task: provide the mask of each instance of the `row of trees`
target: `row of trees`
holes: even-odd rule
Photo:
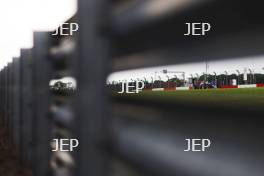
[[[264,83],[264,74],[247,74],[247,79],[248,80],[244,81],[244,76],[243,74],[237,75],[238,74],[225,75],[227,74],[214,75],[208,74],[210,75],[203,75],[198,78],[199,82],[200,81],[203,81],[208,80],[206,81],[211,82],[215,81],[220,82],[221,85],[230,85],[232,80],[234,79],[238,81],[236,82],[239,84],[257,84]],[[193,78],[196,79],[198,79],[197,78]],[[205,78],[206,76],[206,80]]]
[[[61,81],[58,81],[53,84],[55,85],[51,85],[50,88],[51,92],[57,93],[58,94],[70,94],[74,93],[75,89],[73,86],[71,82],[65,83]]]

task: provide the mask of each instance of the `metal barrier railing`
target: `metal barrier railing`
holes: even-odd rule
[[[264,129],[259,125],[261,110],[243,109],[226,104],[222,106],[215,105],[210,102],[180,101],[168,99],[166,102],[163,98],[146,96],[127,96],[117,95],[113,97],[112,108],[115,125],[114,150],[116,155],[120,156],[122,160],[139,169],[146,175],[186,175],[190,176],[197,175],[201,176],[210,175],[261,175],[263,170],[260,166],[264,159],[257,154],[263,153],[260,149],[264,144],[257,141]],[[263,30],[263,23],[259,22],[260,12],[257,1],[246,3],[234,0],[227,3],[222,1],[207,1],[195,2],[187,1],[185,8],[177,6],[185,2],[169,1],[135,1],[129,5],[119,6],[113,15],[111,23],[112,34],[110,38],[112,42],[113,56],[111,67],[113,71],[126,70],[146,67],[214,60],[236,58],[264,54],[260,46],[264,43],[259,37],[264,35],[259,31]],[[210,152],[200,153],[184,153],[184,143],[185,138],[210,138],[215,144]],[[192,22],[209,22],[212,26],[212,30],[206,37],[198,36],[183,36],[187,29],[185,23]],[[246,18],[250,24],[246,24],[242,17]],[[250,170],[243,169],[246,164]],[[255,166],[252,162],[259,163]],[[248,153],[244,151],[252,151]]]
[[[186,4],[185,8],[180,9],[174,1],[168,1],[162,12],[155,14],[155,3],[164,1],[137,1],[133,3],[124,4],[119,1],[109,2],[105,0],[79,0],[79,8],[77,14],[72,20],[78,23],[80,27],[77,36],[58,36],[54,37],[48,32],[34,32],[34,47],[30,49],[22,49],[20,58],[16,58],[0,71],[0,93],[1,125],[9,128],[11,137],[21,156],[21,164],[32,168],[34,176],[62,175],[67,176],[73,175],[84,176],[128,175],[132,173],[139,175],[167,175],[210,176],[214,175],[225,176],[261,176],[263,172],[263,159],[262,155],[263,142],[258,142],[263,133],[260,111],[242,110],[227,106],[222,109],[213,105],[206,106],[193,103],[170,102],[154,99],[143,99],[139,97],[110,95],[106,86],[107,75],[114,71],[195,61],[221,59],[236,57],[263,54],[263,26],[261,17],[257,11],[261,7],[257,1],[246,3],[234,0],[228,3],[221,1],[205,1],[200,4]],[[206,38],[191,39],[183,36],[183,25],[186,19],[187,22],[201,20],[208,21],[217,26],[216,30]],[[209,153],[187,153],[183,151],[185,138],[210,138],[217,144]],[[71,77],[77,81],[77,91],[70,93],[50,91],[49,83],[53,79],[60,79],[66,77]],[[52,152],[54,143],[52,139],[77,138],[80,144],[76,152]],[[245,16],[252,22],[252,26],[243,26],[244,20],[239,16]],[[245,42],[237,44],[238,40]],[[226,11],[222,16],[218,14]]]

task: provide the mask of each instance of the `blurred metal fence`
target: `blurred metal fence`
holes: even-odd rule
[[[77,36],[53,36],[47,32],[34,32],[34,47],[30,49],[22,49],[20,58],[15,58],[0,72],[0,91],[1,125],[9,128],[12,140],[16,146],[21,156],[21,164],[32,168],[35,176],[61,175],[92,176],[123,175],[210,176],[214,175],[221,176],[263,176],[263,127],[262,112],[248,109],[237,109],[233,107],[218,107],[193,103],[169,102],[152,99],[144,100],[126,96],[113,96],[107,91],[106,80],[108,74],[115,71],[137,68],[198,61],[230,58],[263,54],[263,34],[262,9],[258,1],[247,2],[234,0],[229,2],[219,1],[190,1],[182,2],[174,0],[168,1],[159,0],[151,1],[133,1],[79,0],[79,8],[77,14],[69,22],[73,21],[78,23],[80,27]],[[204,38],[192,38],[184,37],[184,22],[204,21],[212,23],[214,30],[210,35]],[[77,82],[77,91],[71,94],[51,92],[49,86],[51,79],[58,79],[72,76]],[[189,152],[184,152],[185,138],[210,138],[214,144],[210,151],[201,153]],[[77,150],[73,152],[51,152],[54,138],[58,139],[69,138],[77,138],[80,144]]]
[[[243,109],[231,105],[221,106],[213,105],[208,99],[208,103],[168,101],[148,97],[145,101],[142,97],[137,98],[129,96],[118,96],[113,98],[113,116],[116,121],[114,150],[121,158],[147,174],[154,175],[186,175],[191,176],[230,175],[234,176],[245,175],[262,175],[264,170],[261,166],[264,152],[262,150],[264,143],[258,140],[263,137],[263,119],[258,118],[262,115],[261,110]],[[228,2],[220,1],[133,1],[129,4],[118,4],[111,21],[113,58],[112,63],[112,71],[140,68],[145,67],[194,62],[255,56],[263,54],[263,35],[264,23],[260,22],[263,15],[258,1],[250,2],[233,0]],[[214,143],[210,151],[200,153],[194,152],[189,153],[183,151],[185,146],[184,139],[209,138]],[[212,26],[212,31],[204,37],[198,36],[183,36],[186,30],[185,22],[209,22]]]

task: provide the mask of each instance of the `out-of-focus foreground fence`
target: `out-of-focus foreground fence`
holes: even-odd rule
[[[177,176],[262,176],[264,171],[263,166],[263,121],[260,112],[226,106],[222,108],[189,103],[185,104],[169,102],[131,99],[125,96],[111,96],[106,87],[107,75],[116,71],[169,64],[176,64],[197,61],[210,60],[259,55],[264,53],[264,25],[262,17],[263,9],[258,0],[248,1],[179,1],[175,0],[131,1],[79,0],[79,6],[77,14],[67,22],[77,22],[80,27],[77,35],[69,36],[53,36],[48,32],[34,32],[34,47],[30,49],[22,49],[20,58],[15,58],[0,72],[0,91],[1,125],[9,129],[10,137],[20,153],[21,164],[31,167],[35,176],[48,176],[52,175],[75,176],[140,175]],[[209,22],[214,26],[212,32],[208,36],[193,38],[184,36],[186,26],[185,22]],[[73,77],[77,83],[77,88],[75,92],[65,94],[50,90],[49,83],[51,79],[59,79],[65,77]],[[184,152],[186,138],[210,138],[213,143],[212,149],[207,152]],[[80,144],[77,150],[70,152],[63,151],[51,152],[53,146],[52,139],[64,139],[78,139]]]

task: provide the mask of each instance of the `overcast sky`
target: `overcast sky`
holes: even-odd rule
[[[12,57],[20,55],[20,48],[31,48],[33,45],[33,31],[38,30],[48,30],[50,31],[55,29],[62,23],[70,17],[76,12],[77,6],[76,0],[0,0],[0,22],[1,20],[0,29],[0,69],[12,60]]]

